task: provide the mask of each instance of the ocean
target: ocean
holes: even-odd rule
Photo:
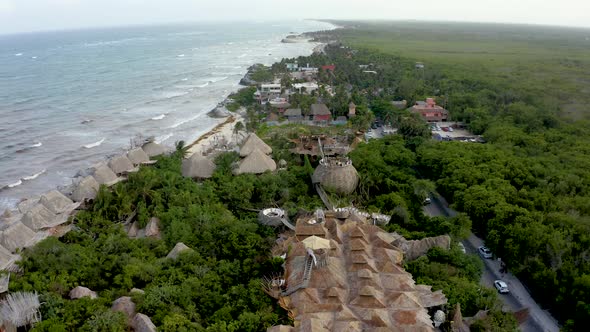
[[[172,146],[179,140],[192,141],[215,126],[220,120],[209,118],[206,114],[231,93],[239,89],[238,83],[250,65],[256,63],[271,64],[284,58],[311,54],[316,43],[280,43],[285,35],[334,28],[330,24],[313,21],[288,22],[270,22],[179,25],[50,32],[0,36],[0,213],[24,199],[70,183],[77,172],[128,148],[132,138],[154,136],[159,143]]]

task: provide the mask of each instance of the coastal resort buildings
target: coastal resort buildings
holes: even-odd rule
[[[277,168],[276,162],[268,155],[272,153],[272,148],[259,138],[256,134],[252,133],[248,137],[240,149],[240,156],[244,158],[239,163],[233,172],[235,175],[244,174],[261,174],[269,171],[271,172],[276,170]]]
[[[356,105],[355,103],[351,101],[349,105],[348,118],[352,118],[352,117],[356,116]]]
[[[330,122],[332,118],[332,114],[328,108],[325,104],[312,104],[311,107],[311,112],[312,118],[314,123],[318,125],[326,125]]]
[[[194,153],[193,155],[186,159],[182,160],[181,171],[183,176],[192,178],[197,179],[206,179],[211,178],[215,170],[216,166],[212,161],[203,156],[198,153]]]
[[[319,210],[314,215],[298,218],[293,234],[279,242],[273,252],[282,253],[285,258],[284,275],[275,279],[268,279],[264,286],[265,291],[277,300],[293,320],[294,326],[276,326],[269,328],[267,332],[341,331],[434,331],[433,318],[438,309],[448,302],[442,291],[432,292],[431,286],[417,285],[410,274],[404,270],[402,264],[404,257],[403,251],[391,243],[396,239],[372,223],[366,215],[353,210],[325,211]]]
[[[447,121],[448,115],[448,111],[442,107],[436,104],[435,100],[432,98],[427,98],[426,101],[417,101],[415,105],[410,108],[410,111],[415,114],[419,114],[425,121],[430,122],[442,122]]]
[[[320,160],[319,164],[315,170],[312,177],[312,181],[315,185],[320,184],[326,191],[344,195],[349,195],[355,190],[359,182],[359,176],[357,171],[352,164],[352,162],[349,158],[344,156],[328,157],[326,156]]]

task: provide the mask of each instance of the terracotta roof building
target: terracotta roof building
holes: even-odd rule
[[[428,122],[437,122],[446,121],[448,117],[448,111],[442,107],[437,105],[433,98],[427,98],[426,102],[420,101],[416,102],[416,104],[410,108],[410,112],[420,114],[423,119]]]

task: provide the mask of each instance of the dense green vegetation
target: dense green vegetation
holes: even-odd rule
[[[336,84],[351,86],[350,92],[355,103],[372,106],[375,114],[401,128],[407,126],[405,147],[416,152],[414,170],[436,183],[437,188],[455,207],[470,217],[475,232],[486,239],[487,243],[528,286],[538,300],[563,322],[565,330],[582,330],[590,323],[590,210],[590,159],[589,155],[590,137],[585,106],[590,100],[587,77],[590,70],[589,31],[583,30],[535,27],[406,23],[355,23],[353,28],[338,30],[333,34],[353,48],[330,47],[328,57],[314,56],[309,59],[316,64],[329,62],[337,65],[335,76]],[[450,111],[453,119],[466,122],[474,133],[483,135],[488,143],[483,145],[458,142],[433,142],[422,138],[420,129],[406,121],[410,115],[387,106],[389,101],[405,99],[411,103],[432,96]],[[358,65],[368,65],[380,74],[367,76]],[[414,68],[417,61],[425,62],[425,70]]]
[[[235,155],[223,155],[218,161],[220,166],[212,180],[199,184],[180,175],[180,153],[169,157],[162,157],[154,168],[144,168],[110,191],[102,189],[92,209],[77,215],[74,230],[61,239],[50,238],[23,253],[22,274],[11,278],[10,290],[38,291],[41,297],[43,322],[35,327],[36,331],[78,330],[97,331],[121,331],[126,330],[122,316],[109,312],[112,301],[118,297],[129,294],[131,288],[145,289],[145,294],[132,294],[140,312],[147,314],[162,331],[262,331],[272,325],[288,322],[284,311],[262,291],[258,280],[264,275],[280,271],[281,260],[270,258],[270,249],[276,235],[273,230],[256,224],[256,214],[242,209],[300,202],[305,206],[308,189],[307,173],[297,166],[279,174],[266,174],[259,177],[245,175],[235,177],[228,171]],[[162,240],[148,239],[129,239],[119,221],[136,209],[140,223],[152,216],[160,217],[162,224]],[[99,299],[66,300],[69,290],[80,284],[99,293]],[[170,250],[179,241],[194,249],[175,260],[164,258]]]

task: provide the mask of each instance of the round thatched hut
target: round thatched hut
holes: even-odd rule
[[[155,142],[149,142],[142,146],[143,151],[149,156],[147,157],[152,157],[164,154],[167,152],[167,148]]]
[[[256,135],[257,134],[252,133],[248,137],[245,142],[240,149],[240,157],[246,157],[256,150],[258,150],[263,153],[267,155],[272,153],[272,148]]]
[[[215,170],[216,166],[212,161],[202,156],[195,152],[190,158],[182,160],[182,175],[185,177],[206,179],[204,178],[211,178]]]
[[[359,176],[350,159],[346,158],[323,158],[314,173],[312,178],[314,183],[319,183],[325,190],[339,194],[351,194],[356,188],[359,182]]]

